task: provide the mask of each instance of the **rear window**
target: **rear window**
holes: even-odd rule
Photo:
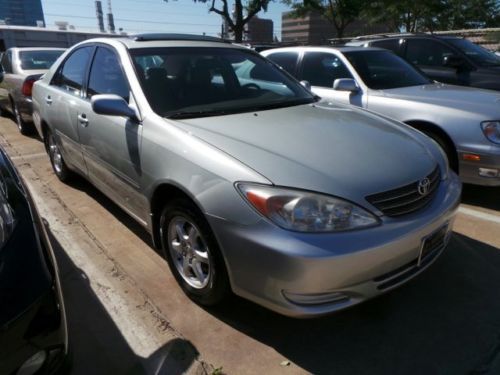
[[[39,51],[23,51],[19,52],[19,56],[22,70],[40,70],[49,69],[52,65],[57,59],[64,51],[62,50],[41,50]]]

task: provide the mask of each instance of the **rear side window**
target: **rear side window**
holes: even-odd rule
[[[340,59],[340,58],[331,53],[319,52],[307,52],[303,58],[302,79],[308,81],[313,86],[332,88],[335,80],[345,78],[353,78],[346,66]]]
[[[295,75],[295,69],[297,62],[298,57],[298,53],[292,52],[279,52],[268,55],[267,58],[275,63],[280,66],[290,74]]]
[[[99,94],[114,94],[122,97],[125,101],[129,102],[129,87],[118,58],[115,52],[107,48],[99,47],[98,48],[94,58],[90,72],[89,81],[87,91],[87,97],[90,98],[94,95]]]
[[[439,42],[431,40],[421,39],[407,39],[406,55],[406,59],[415,65],[430,66],[437,66],[442,67],[444,57],[447,56],[454,55],[454,53],[450,48]]]
[[[94,47],[84,47],[76,50],[66,60],[63,65],[59,70],[54,79],[53,84],[60,87],[69,92],[77,96],[80,96],[86,72],[87,67]]]
[[[390,40],[385,40],[375,41],[369,44],[371,45],[369,46],[376,47],[390,50],[397,53],[399,52],[399,48],[400,42],[399,44],[399,39],[388,39]]]

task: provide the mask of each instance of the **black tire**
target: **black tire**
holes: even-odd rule
[[[449,144],[449,142],[441,137],[441,136],[431,131],[425,133],[436,142],[444,152],[447,156],[450,168],[455,172],[458,173],[458,158],[453,146]]]
[[[52,133],[48,129],[45,135],[45,145],[47,153],[48,153],[52,168],[54,172],[60,181],[65,182],[69,182],[73,176],[73,172],[68,168],[65,162],[55,139]]]
[[[33,129],[32,126],[24,121],[21,114],[15,101],[12,101],[12,112],[17,126],[21,134],[26,135],[27,135],[31,134]]]
[[[215,238],[206,220],[203,215],[195,205],[186,199],[176,199],[167,204],[163,209],[160,220],[161,240],[163,251],[172,272],[177,281],[187,296],[198,304],[205,306],[212,306],[221,303],[230,293],[230,287],[225,263]],[[178,269],[179,263],[184,259],[189,257],[189,255],[183,255],[173,249],[172,243],[176,241],[175,236],[171,234],[172,226],[179,223],[179,219],[185,219],[187,229],[190,223],[200,235],[199,237],[205,246],[207,257],[210,263],[209,267],[204,263],[205,269],[208,276],[208,282],[204,287],[202,283],[196,287],[192,286],[193,282],[188,282]],[[193,280],[198,280],[193,272]],[[175,260],[173,254],[177,255]]]

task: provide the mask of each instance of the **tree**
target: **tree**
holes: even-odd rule
[[[313,11],[319,12],[320,14],[332,24],[335,29],[338,38],[342,38],[344,34],[346,27],[358,18],[365,3],[363,0],[284,0],[284,3],[292,7],[292,16],[298,17],[302,17]]]
[[[241,42],[243,39],[243,34],[245,26],[256,14],[263,10],[267,11],[270,0],[246,0],[246,3],[243,3],[243,0],[234,0],[234,7],[231,11],[228,0],[194,0],[194,2],[199,2],[203,3],[212,2],[209,11],[220,15],[224,19],[230,30],[234,35],[235,42]],[[220,3],[220,5],[216,7],[216,2]]]
[[[500,0],[495,0],[378,0],[371,3],[366,7],[365,14],[368,19],[374,23],[386,22],[395,31],[406,31],[410,32],[459,29],[483,27],[495,27],[500,25]]]

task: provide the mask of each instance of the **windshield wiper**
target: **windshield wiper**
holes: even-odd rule
[[[208,110],[204,111],[180,111],[172,113],[169,114],[164,117],[166,117],[170,119],[185,119],[189,118],[206,117],[224,115],[229,114],[229,111],[225,110]]]

